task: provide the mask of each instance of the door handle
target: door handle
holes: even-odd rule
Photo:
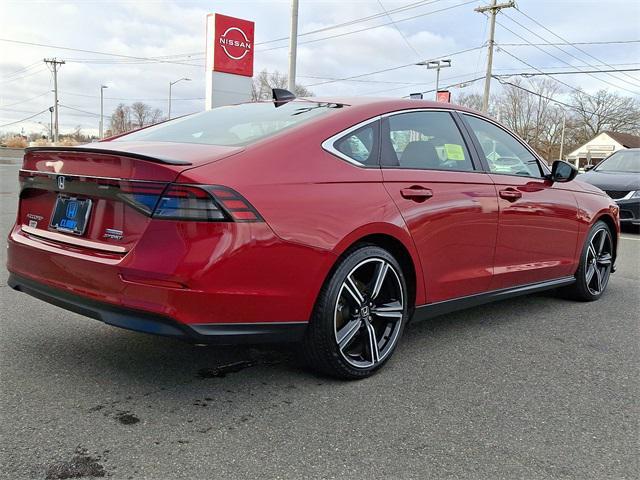
[[[504,189],[499,191],[499,195],[500,197],[509,201],[512,202],[522,197],[522,193],[514,188],[509,187],[509,188]]]
[[[400,193],[403,198],[412,200],[418,202],[422,202],[432,197],[433,193],[431,189],[426,188],[417,186],[414,186],[409,188],[404,188],[400,190]]]

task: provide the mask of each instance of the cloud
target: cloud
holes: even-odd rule
[[[44,57],[56,56],[67,61],[60,71],[60,102],[94,114],[61,109],[61,123],[66,130],[80,124],[89,131],[97,131],[100,85],[107,83],[110,87],[105,93],[105,111],[110,112],[120,102],[129,103],[141,99],[156,108],[166,109],[169,81],[186,76],[194,80],[176,85],[172,110],[179,115],[204,108],[204,100],[180,100],[204,97],[204,53],[205,16],[215,8],[222,14],[252,19],[256,22],[256,43],[288,36],[290,2],[256,1],[165,1],[55,3],[41,2],[3,2],[0,23],[3,38],[144,57],[152,57],[191,53],[196,55],[177,59],[185,64],[152,63],[87,53],[0,42],[0,125],[20,119],[49,107],[53,102],[52,94],[37,96],[51,90],[51,73],[40,63]],[[411,66],[350,81],[319,84],[327,79],[348,77],[446,55],[452,52],[481,45],[486,41],[486,21],[470,4],[443,12],[411,18],[440,8],[456,5],[460,0],[445,0],[436,4],[421,6],[392,15],[397,28],[384,16],[367,22],[299,37],[298,64],[299,83],[315,85],[310,88],[319,96],[381,94],[396,96],[433,88],[436,74],[421,67]],[[594,2],[579,3],[550,1],[530,2],[522,1],[520,8],[551,30],[573,41],[637,38],[638,32],[636,19],[640,18],[640,3],[611,0],[605,10]],[[381,12],[378,1],[342,1],[300,2],[299,33],[303,33]],[[561,47],[579,58],[574,58],[553,47],[505,47],[517,57],[540,68],[563,66],[550,53],[573,65],[599,62],[570,47]],[[485,52],[481,50],[452,57],[453,67],[442,72],[441,85],[482,75]],[[288,59],[287,40],[256,46],[255,69],[286,72]],[[638,44],[612,46],[584,46],[585,50],[610,64],[638,62]],[[639,91],[620,79],[604,76],[599,80],[581,74],[562,77],[566,83],[590,90],[613,88],[601,80],[606,78],[615,85]],[[494,65],[497,70],[523,71],[526,65],[502,52],[497,52]],[[548,41],[559,40],[512,8],[506,13]],[[502,15],[499,21],[530,41],[544,42]],[[499,26],[496,35],[498,43],[523,41]],[[386,10],[392,10],[413,3],[406,0],[382,0]],[[31,65],[30,69],[6,79],[9,74]],[[358,29],[364,30],[351,35],[335,36]],[[310,43],[302,43],[330,36],[336,37]],[[49,121],[46,114],[33,120]],[[396,29],[401,29],[412,49]],[[480,89],[478,83],[464,90]],[[630,77],[620,77],[632,83]],[[24,123],[28,127],[38,123]]]

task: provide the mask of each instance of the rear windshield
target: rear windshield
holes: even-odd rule
[[[251,103],[221,107],[173,120],[126,135],[112,141],[142,141],[192,143],[228,146],[242,146],[273,135],[287,129],[327,113],[342,106],[337,104],[310,102],[292,101],[276,107],[274,102]]]

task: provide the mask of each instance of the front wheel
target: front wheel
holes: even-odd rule
[[[367,245],[354,250],[343,258],[321,291],[304,341],[303,352],[310,366],[323,373],[341,378],[354,379],[367,377],[381,367],[391,356],[402,333],[408,314],[407,286],[401,269],[395,258],[383,248]]]
[[[589,232],[581,253],[580,263],[576,275],[576,282],[568,288],[567,293],[575,299],[583,301],[594,301],[601,297],[608,284],[613,264],[614,245],[611,230],[605,222],[597,221]]]

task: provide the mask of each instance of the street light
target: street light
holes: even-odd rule
[[[99,133],[99,139],[102,140],[103,138],[103,126],[104,122],[103,107],[103,93],[104,89],[108,88],[108,86],[102,85],[100,87],[100,112]]]
[[[435,91],[436,95],[436,101],[437,99],[437,95],[439,87],[439,83],[440,69],[450,67],[452,66],[452,61],[449,59],[440,59],[442,60],[429,61],[425,61],[417,63],[416,65],[421,66],[425,66],[429,69],[436,69],[436,87]]]
[[[191,81],[191,79],[185,77],[172,82],[169,82],[169,91],[168,112],[168,118],[170,121],[171,117],[171,97],[172,87],[173,85],[178,83],[181,81]]]

